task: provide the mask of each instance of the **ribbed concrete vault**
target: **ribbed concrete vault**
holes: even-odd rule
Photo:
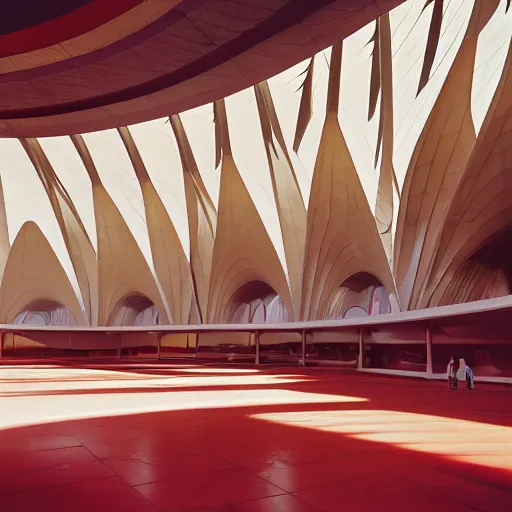
[[[77,37],[85,44],[93,30],[103,43],[78,51],[78,41],[54,43],[75,54],[69,59],[41,50],[38,64],[17,54],[0,57],[0,133],[7,137],[0,140],[0,275],[0,322],[12,322],[35,304],[50,304],[69,313],[42,315],[50,323],[89,325],[166,323],[189,324],[237,321],[248,316],[269,321],[341,318],[353,307],[367,315],[477,300],[509,294],[509,267],[491,252],[504,252],[512,223],[509,185],[512,166],[512,17],[507,0],[410,0],[387,12],[399,2],[352,1],[351,8],[340,9],[341,2],[318,2],[307,12],[295,2],[279,2],[264,15],[265,2],[251,9],[251,19],[231,12],[232,28],[210,44],[225,49],[267,26],[264,53],[258,43],[241,45],[228,66],[212,65],[194,82],[187,79],[163,92],[99,105],[114,92],[99,81],[87,92],[64,69],[69,61],[85,63],[92,53],[114,51],[103,27],[122,18],[129,38],[179,12],[181,17],[168,26],[184,28],[198,12],[191,2],[152,1],[131,6],[119,0],[112,19]],[[113,88],[131,92],[156,80],[130,67],[135,47],[129,47],[122,63],[97,66],[96,75],[117,73]],[[162,48],[179,70],[190,65],[185,49],[176,45],[171,53]],[[209,9],[210,26],[221,8],[222,2],[197,2],[197,9]],[[294,5],[297,18],[286,18],[288,25],[271,25]],[[308,25],[301,50],[297,50],[298,24]],[[334,45],[315,54],[327,40],[315,36],[321,29]],[[69,89],[52,82],[58,74]],[[116,129],[88,132],[106,125]],[[91,98],[104,98],[95,107]],[[334,28],[344,28],[332,39]],[[191,34],[181,40],[190,45]]]

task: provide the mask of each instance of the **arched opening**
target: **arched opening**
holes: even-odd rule
[[[40,326],[57,325],[74,326],[79,325],[69,309],[54,301],[50,300],[39,300],[33,302],[26,306],[24,310],[17,315],[13,321],[14,325],[27,325]]]
[[[390,306],[388,294],[380,281],[368,273],[357,273],[345,280],[335,291],[321,317],[323,319],[338,319],[361,318],[390,312]],[[357,330],[340,332],[315,332],[307,337],[307,350],[309,359],[326,364],[335,364],[356,367],[359,353],[359,339]]]
[[[260,281],[251,281],[240,287],[231,298],[229,305],[227,309],[226,320],[229,323],[275,323],[288,321],[288,312],[283,302],[274,290],[267,283]]]
[[[373,276],[367,273],[357,273],[352,276],[342,283],[333,295],[327,311],[326,319],[356,318],[390,313],[390,308],[389,295],[380,281]]]
[[[491,240],[460,265],[450,281],[440,300],[439,305],[457,304],[505,296],[512,293],[512,230],[509,229]]]
[[[238,288],[231,298],[221,317],[221,323],[244,324],[279,323],[288,322],[288,312],[283,302],[272,287],[263,281],[250,281]],[[236,361],[254,361],[256,340],[254,333],[244,332],[230,332],[228,333],[208,333],[200,334],[198,338],[197,350],[201,358],[214,359],[218,361],[226,360],[231,362]],[[260,338],[261,350],[266,350],[268,344],[283,344],[282,335],[273,333],[268,337],[262,334]],[[285,335],[285,344],[290,336]]]
[[[69,334],[54,332],[29,332],[21,333],[7,333],[1,341],[3,344],[2,349],[4,354],[19,357],[50,357],[55,358],[73,355],[71,348],[71,338]],[[47,299],[41,299],[29,303],[22,311],[17,314],[12,323],[16,325],[31,326],[77,326],[78,322],[67,307],[55,301]]]
[[[159,324],[159,315],[158,310],[151,300],[147,297],[141,294],[132,294],[120,300],[112,312],[110,318],[109,325],[114,326],[150,326]]]

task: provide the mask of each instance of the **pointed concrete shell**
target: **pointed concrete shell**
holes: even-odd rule
[[[0,289],[0,323],[13,323],[16,316],[32,304],[41,301],[51,301],[68,308],[74,318],[79,325],[85,325],[85,319],[80,307],[75,293],[63,268],[47,240],[37,225],[31,221],[25,223],[19,231],[10,251]]]
[[[359,272],[367,272],[379,280],[391,292],[395,289],[386,256],[377,231],[376,225],[347,146],[339,125],[338,116],[342,46],[339,42],[332,50],[330,67],[326,117],[315,167],[309,203],[303,283],[301,319],[307,320],[322,319],[328,316],[329,304],[338,289],[346,279]]]
[[[154,278],[146,261],[137,243],[115,204],[102,184],[93,161],[82,137],[75,134],[72,139],[90,177],[93,187],[93,198],[98,241],[99,283],[99,310],[98,321],[99,325],[109,325],[112,320],[112,315],[124,299],[134,295],[142,295],[146,297],[157,307],[160,317],[160,323],[168,323],[167,313]]]
[[[293,306],[286,278],[275,249],[238,171],[232,155],[229,140],[228,123],[224,101],[216,102],[216,120],[219,126],[222,149],[221,182],[220,189],[218,222],[214,249],[209,299],[208,322],[225,322],[229,320],[229,309],[232,297],[242,285],[256,281],[266,282],[280,296],[289,311],[293,311]]]

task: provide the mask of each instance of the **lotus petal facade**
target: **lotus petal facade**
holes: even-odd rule
[[[65,132],[83,113],[67,125],[55,122],[55,136],[39,136],[38,130],[51,135],[51,121],[30,125],[26,120],[2,122],[8,136],[0,140],[0,274],[0,323],[95,326],[221,323],[260,323],[349,318],[469,302],[512,294],[511,255],[512,197],[509,190],[512,161],[512,10],[507,0],[409,0],[369,21],[350,35],[281,72],[230,95],[181,112],[169,107],[168,116],[93,132]]]

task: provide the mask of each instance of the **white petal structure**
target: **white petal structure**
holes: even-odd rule
[[[0,53],[0,322],[65,324],[92,326],[221,323],[263,323],[365,316],[480,300],[512,294],[512,13],[507,0],[368,0],[239,2],[240,12],[232,13],[232,2],[214,2],[219,22],[200,14],[204,6],[184,7],[180,19],[194,19],[189,25],[171,22],[179,1],[141,2],[137,8],[120,14],[126,32],[117,34],[121,21],[63,44],[73,61],[54,49],[34,54],[27,46],[7,57]],[[186,335],[168,345],[184,351],[195,344]]]

